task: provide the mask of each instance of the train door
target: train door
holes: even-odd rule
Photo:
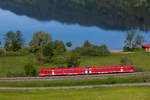
[[[85,72],[85,74],[88,74],[88,69],[86,69]]]
[[[89,69],[89,73],[91,74],[92,73],[92,69],[90,67]]]
[[[55,75],[55,73],[53,69],[52,71],[52,75]]]
[[[123,72],[123,67],[121,67],[121,72]]]

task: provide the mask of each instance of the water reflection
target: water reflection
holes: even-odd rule
[[[150,29],[150,24],[149,7],[148,9],[140,8],[125,8],[129,10],[131,12],[123,11],[122,12],[123,8],[118,9],[118,7],[111,7],[111,4],[107,5],[101,4],[104,6],[95,6],[95,4],[93,4],[89,3],[88,6],[75,3],[71,3],[72,0],[0,0],[0,39],[4,38],[2,37],[4,33],[8,32],[10,30],[14,31],[19,30],[21,30],[24,35],[26,40],[26,44],[30,41],[33,34],[35,32],[39,30],[42,30],[52,34],[54,40],[62,40],[65,42],[72,41],[73,43],[73,47],[81,45],[85,40],[89,40],[91,42],[95,44],[104,44],[108,45],[109,49],[122,49],[123,45],[123,42],[125,38],[125,34],[126,30],[131,29],[139,29],[140,33],[145,36],[147,43],[150,43],[150,38],[149,40],[150,35],[148,30]],[[104,1],[102,0],[97,0],[100,1]],[[134,11],[137,10],[136,12]]]
[[[8,10],[18,15],[23,15],[42,21],[47,21],[54,20],[58,21],[62,23],[71,24],[78,24],[86,26],[95,26],[108,30],[119,30],[138,29],[143,30],[145,31],[150,29],[150,8],[149,6],[141,5],[137,3],[132,3],[131,2],[132,6],[128,3],[125,1],[120,1],[118,4],[117,0],[108,1],[100,0],[50,0],[0,0],[0,8]]]

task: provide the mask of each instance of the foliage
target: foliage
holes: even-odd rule
[[[32,39],[29,44],[32,48],[33,53],[34,52],[38,52],[36,51],[41,50],[41,48],[49,43],[50,43],[52,38],[50,34],[47,33],[42,31],[37,31],[39,32],[35,32],[32,38]]]
[[[6,50],[2,48],[0,48],[0,56],[5,56],[6,54]]]
[[[76,47],[74,51],[73,49],[74,52],[78,53],[82,56],[104,56],[109,55],[109,52],[106,45],[99,45],[101,46],[94,45],[90,43],[87,41],[85,41],[84,45],[81,47]]]
[[[78,54],[70,52],[67,52],[65,55],[66,59],[66,63],[68,68],[73,67],[78,67],[80,64],[80,56]]]
[[[126,40],[123,42],[125,42],[124,51],[134,51],[134,49],[140,48],[143,42],[145,42],[144,37],[136,33],[136,31],[132,31],[134,30],[127,32]]]
[[[66,50],[66,48],[64,42],[60,40],[57,40],[52,42],[54,51],[54,55],[59,55],[63,54]]]
[[[11,31],[7,32],[4,36],[6,36],[4,38],[5,42],[4,47],[7,51],[17,51],[21,49],[21,48],[24,44],[24,38],[22,37],[22,33],[20,31],[16,31],[16,33],[15,33]]]
[[[120,64],[123,65],[132,65],[133,64],[132,60],[131,60],[127,57],[122,57],[120,61]]]
[[[66,43],[67,48],[68,47],[71,47],[72,46],[72,42],[70,41]]]
[[[36,76],[37,74],[36,70],[33,65],[34,64],[29,63],[24,66],[25,75],[28,76]]]
[[[135,71],[136,72],[143,72],[143,69],[140,67],[136,66],[134,67]]]
[[[49,43],[47,44],[43,47],[42,52],[43,56],[49,58],[47,59],[51,59],[54,54],[54,51],[52,43]]]
[[[66,63],[66,57],[63,55],[55,55],[51,60],[52,63],[56,65],[62,65]],[[63,66],[59,66],[59,68],[65,67]]]

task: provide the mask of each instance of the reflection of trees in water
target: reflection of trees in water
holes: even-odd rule
[[[92,26],[97,26],[104,29],[117,30],[139,29],[144,30],[149,30],[150,28],[150,6],[149,8],[150,3],[149,0],[145,0],[145,2],[132,1],[122,0],[71,0],[0,0],[0,8],[6,9],[11,11],[19,15],[25,15],[36,19],[42,21],[52,20],[56,20],[61,22],[63,23],[72,24],[77,23],[81,25]]]

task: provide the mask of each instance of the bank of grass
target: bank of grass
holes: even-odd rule
[[[126,57],[130,58],[133,62],[135,66],[137,66],[141,68],[145,71],[150,71],[150,60],[149,62],[150,57],[150,53],[142,52],[138,52],[140,53],[128,53],[130,54],[124,53],[126,54],[120,53],[115,53],[108,55],[110,56],[96,57],[88,57],[90,56],[85,57],[81,57],[81,64],[80,66],[82,67],[86,65],[87,66],[102,66],[106,65],[104,66],[115,65],[119,65],[120,63],[120,61],[122,57]],[[6,77],[8,72],[23,72],[24,70],[24,65],[32,60],[32,56],[31,55],[29,56],[17,56],[13,57],[15,56],[9,57],[0,57],[0,77]],[[37,71],[41,68],[51,68],[51,64],[35,64],[35,66],[37,70]]]
[[[150,100],[150,95],[149,97],[150,91],[150,87],[148,86],[138,86],[134,87],[119,87],[103,88],[85,89],[75,89],[57,90],[0,90],[0,100]]]
[[[81,86],[96,85],[112,84],[132,83],[137,83],[150,82],[150,76],[146,76],[134,77],[126,77],[122,78],[112,77],[110,75],[110,77],[103,79],[93,79],[77,80],[65,80],[49,81],[32,81],[16,82],[0,82],[0,87],[56,87],[71,86]]]

